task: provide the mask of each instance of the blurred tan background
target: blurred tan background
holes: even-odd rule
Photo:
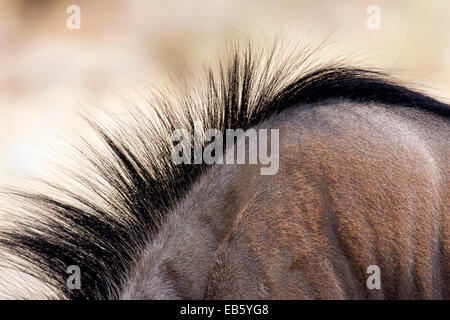
[[[425,1],[421,0],[374,1],[356,0],[337,1],[304,0],[159,0],[0,0],[0,184],[16,182],[17,176],[26,173],[42,173],[42,168],[34,155],[39,155],[41,145],[53,147],[57,134],[53,127],[72,123],[76,117],[74,110],[92,102],[108,106],[113,105],[123,106],[117,95],[136,95],[135,88],[143,83],[156,84],[169,73],[176,73],[183,65],[194,66],[214,54],[214,50],[223,43],[230,33],[267,33],[286,30],[302,39],[319,42],[329,35],[337,56],[343,52],[350,53],[368,64],[394,71],[401,79],[421,84],[427,91],[439,97],[450,99],[450,0]],[[69,30],[65,24],[70,15],[66,11],[69,5],[78,5],[81,11],[80,29]],[[380,7],[380,29],[368,29],[367,24],[370,15],[366,11],[371,4]]]

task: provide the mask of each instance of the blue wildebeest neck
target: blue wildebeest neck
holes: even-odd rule
[[[329,103],[290,109],[262,124],[262,128],[280,129],[280,171],[274,176],[261,176],[259,165],[213,165],[202,177],[167,217],[158,235],[147,247],[124,287],[121,298],[165,298],[288,299],[311,298],[449,298],[449,167],[450,133],[446,121],[422,111],[369,104],[365,105],[342,101],[330,101]],[[381,273],[381,289],[369,289],[367,285],[367,268],[372,265],[378,266]]]

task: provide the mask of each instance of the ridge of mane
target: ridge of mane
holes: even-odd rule
[[[255,52],[250,45],[244,49],[235,48],[229,55],[228,60],[219,63],[217,70],[208,69],[202,82],[196,83],[196,90],[185,89],[182,82],[167,91],[152,92],[154,104],[147,106],[151,116],[134,107],[129,110],[134,119],[129,123],[111,116],[117,126],[107,127],[90,118],[86,118],[92,129],[98,133],[106,149],[104,153],[88,142],[77,147],[81,158],[89,165],[88,171],[81,172],[69,169],[64,174],[72,179],[73,186],[46,182],[47,192],[33,192],[13,190],[8,194],[15,198],[23,211],[29,213],[29,218],[14,222],[15,227],[1,227],[0,244],[9,253],[5,261],[21,272],[37,278],[60,293],[58,297],[76,299],[98,299],[117,298],[123,278],[138,258],[142,249],[157,231],[161,222],[174,203],[181,198],[206,169],[207,165],[174,165],[170,159],[172,148],[170,136],[174,129],[185,128],[193,133],[194,121],[201,119],[205,129],[247,129],[290,107],[341,98],[363,102],[372,102],[418,108],[446,117],[450,116],[449,106],[423,94],[406,88],[377,71],[331,64],[305,69],[314,57],[313,50],[283,58],[277,45],[269,50]],[[69,290],[66,286],[68,265],[78,265],[83,274],[81,290]]]

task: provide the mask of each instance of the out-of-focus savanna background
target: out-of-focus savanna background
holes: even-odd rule
[[[194,67],[213,56],[217,47],[222,45],[231,34],[265,34],[286,32],[302,41],[319,42],[327,37],[330,48],[338,56],[347,53],[358,58],[365,63],[392,71],[400,79],[421,85],[424,90],[440,98],[450,98],[450,2],[446,0],[425,1],[421,0],[348,0],[344,1],[296,0],[159,0],[0,0],[0,184],[13,183],[24,173],[43,173],[38,159],[43,156],[42,147],[57,148],[58,127],[77,124],[76,111],[81,105],[88,109],[90,104],[123,108],[127,105],[119,98],[136,95],[145,96],[145,90],[139,89],[143,84],[156,85],[169,74],[175,74],[183,67]],[[67,13],[67,7],[77,5],[80,9],[80,29],[69,29],[66,24],[72,13]],[[367,10],[372,4],[380,8],[380,29],[372,29],[366,24],[371,15]]]

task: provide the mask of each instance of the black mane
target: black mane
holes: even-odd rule
[[[79,147],[81,158],[87,160],[90,166],[89,172],[74,171],[69,174],[78,187],[48,184],[49,194],[17,191],[10,193],[32,217],[16,222],[15,228],[4,228],[0,234],[0,246],[24,260],[14,263],[16,267],[60,290],[62,298],[87,299],[117,298],[122,281],[146,243],[158,229],[159,224],[174,203],[183,196],[193,183],[206,169],[207,165],[173,165],[170,155],[172,150],[169,134],[175,129],[186,128],[192,132],[194,121],[202,119],[205,128],[234,129],[241,128],[245,130],[290,107],[336,99],[346,99],[359,102],[372,102],[420,109],[447,118],[450,114],[449,106],[423,94],[403,87],[380,72],[337,65],[327,65],[304,72],[295,63],[279,61],[274,49],[264,59],[249,48],[236,51],[216,71],[208,70],[204,79],[193,92],[184,89],[182,83],[173,87],[173,93],[155,93],[157,103],[148,107],[152,115],[133,108],[130,112],[135,120],[128,123],[115,117],[117,127],[108,128],[91,119],[86,119],[105,143],[108,152],[100,152],[88,142]],[[82,275],[82,290],[69,290],[66,286],[68,265],[79,265]],[[158,119],[158,126],[153,119]]]

